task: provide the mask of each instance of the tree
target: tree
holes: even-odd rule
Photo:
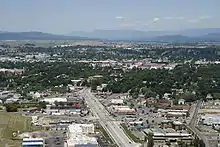
[[[149,120],[146,120],[146,123],[149,124]]]
[[[18,106],[15,104],[6,104],[5,107],[6,107],[6,111],[9,112],[17,112],[18,110]]]
[[[165,143],[167,144],[166,145],[170,146],[171,144],[171,142],[169,141]]]
[[[88,84],[87,80],[83,80],[81,86],[88,86]]]
[[[185,93],[180,97],[183,99],[187,102],[193,102],[197,100],[197,99],[196,95],[195,95],[191,93]]]
[[[204,141],[197,138],[195,139],[194,140],[194,146],[199,147],[205,147],[205,145]]]
[[[220,93],[213,93],[213,98],[216,99],[220,99]]]
[[[134,106],[134,104],[132,102],[130,105],[130,108],[133,108]]]
[[[43,101],[44,102],[40,101],[38,105],[39,105],[39,108],[44,109],[46,109],[46,105],[47,103]]]
[[[156,121],[152,120],[152,124],[153,123]]]
[[[154,134],[150,133],[148,135],[148,142],[147,147],[153,147],[154,145],[153,135]]]

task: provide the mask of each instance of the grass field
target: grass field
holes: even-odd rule
[[[0,147],[5,147],[3,146],[7,143],[9,147],[17,147],[21,146],[19,145],[21,141],[17,140],[13,140],[13,132],[17,131],[24,132],[28,131],[32,131],[31,125],[31,119],[20,115],[21,114],[10,113],[4,112],[0,112]]]

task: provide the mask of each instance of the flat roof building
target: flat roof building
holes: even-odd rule
[[[68,138],[67,143],[68,147],[98,147],[98,143],[96,138],[94,137],[90,137],[86,135],[94,133],[94,124],[72,124],[68,126]]]
[[[42,101],[46,102],[50,104],[54,104],[56,102],[67,102],[67,98],[61,98],[57,97],[55,98],[45,98],[40,101]]]
[[[24,138],[23,140],[22,147],[45,147],[44,140],[43,138]]]
[[[164,142],[165,143],[169,141],[175,142],[179,141],[183,141],[187,143],[189,143],[193,140],[192,135],[186,132],[187,131],[183,132],[178,132],[173,129],[170,128],[166,129],[154,128],[150,128],[152,129],[145,129],[144,131],[147,135],[152,134],[153,136],[154,142],[157,143],[161,143],[161,146]]]

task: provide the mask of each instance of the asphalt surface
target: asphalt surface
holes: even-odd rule
[[[45,139],[45,145],[46,143],[45,147],[64,147],[64,141],[63,137],[59,136],[55,137],[49,137]]]
[[[196,127],[197,120],[198,116],[198,112],[202,103],[201,99],[200,101],[198,101],[194,109],[194,111],[190,122],[188,127],[196,134],[197,134],[197,135],[200,139],[204,141],[206,147],[211,147],[209,142],[207,138],[207,137],[204,136]]]
[[[136,147],[141,146],[129,139],[123,130],[120,124],[112,117],[110,115],[106,109],[98,100],[90,91],[90,89],[87,89],[82,91],[81,96],[84,97],[86,102],[95,116],[99,119],[99,121],[102,126],[114,140],[119,147]]]

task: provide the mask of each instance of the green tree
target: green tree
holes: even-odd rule
[[[18,111],[18,107],[17,104],[6,104],[5,107],[6,107],[6,111],[9,112],[17,112]]]
[[[40,101],[39,104],[38,104],[40,109],[46,109],[46,105],[47,103],[43,101],[44,102]]]
[[[149,147],[153,147],[154,145],[153,135],[154,134],[150,133],[148,135],[148,142],[147,146]]]

